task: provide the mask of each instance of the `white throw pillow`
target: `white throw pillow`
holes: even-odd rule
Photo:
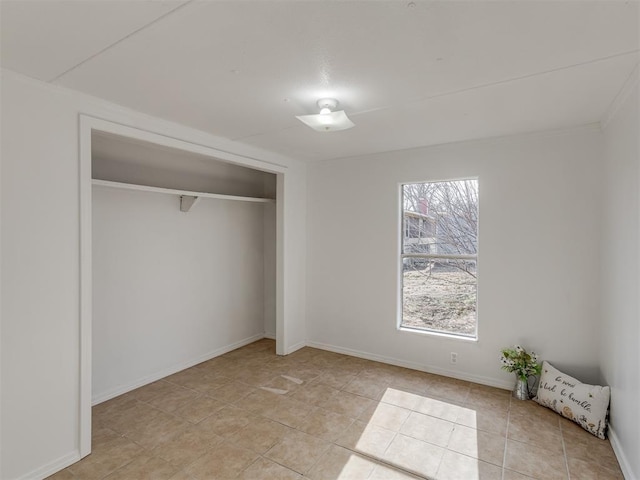
[[[572,377],[561,372],[544,360],[542,367],[540,382],[535,401],[542,405],[551,409],[582,426],[585,430],[602,439],[606,438],[607,415],[610,397],[610,388],[585,384]]]

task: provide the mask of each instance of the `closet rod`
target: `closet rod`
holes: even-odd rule
[[[118,182],[96,179],[92,179],[92,184],[94,185],[106,187],[149,192],[190,196],[194,197],[211,198],[217,199],[239,201],[261,203],[272,203],[276,200],[264,198],[240,196],[189,191],[174,189],[141,185]]]

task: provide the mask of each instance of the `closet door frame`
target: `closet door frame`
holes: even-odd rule
[[[284,246],[286,186],[287,166],[236,154],[180,138],[90,116],[83,114],[79,114],[79,205],[80,227],[79,237],[80,265],[80,303],[79,307],[80,339],[79,425],[80,453],[82,458],[91,453],[92,363],[92,218],[92,132],[99,131],[211,157],[215,159],[274,174],[277,180],[276,209],[276,354],[283,355],[290,352],[286,345],[285,328],[284,288],[285,280],[285,253]]]

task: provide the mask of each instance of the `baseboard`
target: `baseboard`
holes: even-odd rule
[[[179,364],[139,379],[125,385],[121,385],[108,391],[96,395],[92,397],[92,406],[93,406],[138,388],[166,377],[173,374],[234,350],[261,339],[265,338],[265,334],[261,333],[222,347],[184,363]]]
[[[617,435],[614,430],[609,424],[608,429],[608,436],[613,449],[619,463],[625,479],[628,480],[639,480],[634,474]]]
[[[62,457],[32,471],[26,474],[16,478],[16,480],[42,480],[67,467],[80,460],[81,458],[79,451],[74,451]]]
[[[286,353],[287,355],[292,353],[306,346],[310,346],[307,342],[303,341],[293,345],[287,349]]]
[[[274,333],[269,332],[265,332],[264,334],[264,338],[271,339],[271,340],[275,340],[276,338],[276,334]]]
[[[320,349],[352,356],[365,359],[393,365],[434,374],[440,375],[480,384],[508,390],[513,389],[513,383],[507,382],[492,378],[470,374],[414,362],[407,361],[362,351],[314,342],[307,342],[307,346]]]

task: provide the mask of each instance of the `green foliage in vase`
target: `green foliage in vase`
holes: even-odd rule
[[[502,355],[500,359],[502,364],[502,369],[503,369],[509,372],[514,372],[520,378],[525,381],[527,381],[528,377],[534,375],[539,375],[541,371],[541,364],[538,363],[538,356],[533,351],[529,353],[519,345],[516,345],[512,348],[506,348],[501,350]]]

